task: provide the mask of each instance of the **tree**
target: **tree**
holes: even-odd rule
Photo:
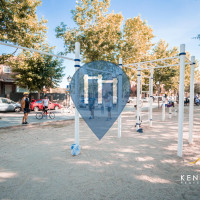
[[[65,52],[66,54],[75,51],[75,42],[78,41],[81,43],[81,51],[83,62],[90,62],[96,60],[104,60],[113,62],[118,64],[118,58],[123,56],[123,64],[129,64],[142,61],[163,58],[176,56],[178,55],[178,51],[176,47],[169,49],[169,45],[163,40],[159,41],[156,45],[151,41],[154,37],[152,28],[146,23],[148,22],[142,20],[140,16],[132,18],[126,20],[123,26],[123,17],[121,13],[115,14],[113,10],[112,14],[107,12],[110,4],[110,0],[78,0],[76,3],[76,9],[71,11],[76,27],[74,28],[67,27],[63,22],[56,29],[56,36],[64,40]],[[178,90],[178,81],[179,71],[177,67],[157,69],[154,72],[154,85],[155,85],[159,94],[161,85],[165,87],[166,90]],[[129,69],[125,68],[124,70],[129,77],[136,75],[136,70]],[[175,62],[171,60],[165,60],[166,64],[175,64]],[[142,72],[148,75],[150,71],[146,70]],[[188,75],[186,72],[186,82],[188,85]],[[160,62],[157,62],[157,64],[164,65]],[[186,66],[186,70],[189,70],[188,66]]]
[[[47,28],[46,26],[47,20],[42,19],[39,21],[37,17],[36,12],[37,7],[41,4],[41,0],[2,0],[0,3],[0,33],[1,31],[0,40],[2,41],[14,43],[25,47],[32,48],[48,52],[52,52],[53,48],[48,45],[46,41],[46,34]],[[2,55],[0,61],[2,64],[8,63],[12,67],[12,71],[17,74],[13,78],[15,79],[15,83],[19,86],[23,88],[27,88],[31,91],[41,91],[43,88],[43,86],[50,87],[56,87],[60,81],[63,76],[63,70],[62,63],[60,60],[52,58],[51,56],[47,56],[36,53],[32,53],[27,51],[22,51],[19,55],[14,57],[13,54]]]
[[[136,16],[138,17],[131,18],[126,20],[123,29],[123,34],[122,47],[120,53],[123,58],[123,62],[124,64],[128,64],[135,63],[147,60],[151,60],[152,56],[150,51],[154,45],[151,40],[154,37],[152,28],[148,25],[146,21],[142,21],[141,16]],[[136,78],[136,71],[134,71],[129,69],[125,69],[125,70],[129,77],[135,76]]]
[[[41,92],[42,91],[44,86],[47,88],[54,88],[59,85],[58,84],[63,76],[63,71],[64,67],[62,67],[62,61],[55,59],[51,56],[43,55],[41,55],[37,53],[24,52],[17,57],[17,59],[13,59],[9,62],[10,66],[11,64],[12,70],[15,74],[13,78],[15,78],[15,81],[17,85],[23,88],[27,88],[31,91],[37,91]]]
[[[3,41],[10,42],[23,46],[31,48],[39,48],[41,44],[45,41],[47,28],[46,26],[47,20],[41,19],[39,22],[36,13],[36,8],[41,4],[41,0],[1,0],[0,3],[0,40]]]
[[[138,56],[142,56],[144,52],[147,54],[147,52],[151,47],[150,40],[153,36],[152,31],[145,22],[143,22],[139,16],[135,18],[126,20],[124,27],[122,27],[123,17],[121,13],[114,14],[114,10],[112,13],[107,13],[110,4],[110,0],[79,0],[76,5],[76,9],[72,11],[73,20],[76,24],[76,28],[70,28],[62,23],[56,29],[56,37],[64,39],[65,49],[65,53],[74,52],[75,47],[74,45],[77,40],[81,43],[81,51],[83,59],[83,62],[90,62],[96,60],[103,60],[113,62],[117,64],[119,56],[125,56],[125,63],[131,60],[130,59],[129,56],[134,54],[138,58],[134,60],[139,60]]]
[[[177,67],[166,67],[164,68],[159,68],[155,70],[154,71],[154,85],[156,86],[158,93],[159,93],[161,85],[164,85],[165,90],[174,89],[172,88],[173,84],[173,78],[177,76],[178,74],[178,72]],[[164,40],[160,40],[153,50],[153,59],[159,59],[164,58],[173,57],[178,55],[178,49],[175,47],[171,49],[168,49],[169,45]],[[168,64],[175,64],[176,62],[170,59],[169,60],[165,60],[165,63]],[[158,65],[163,65],[163,62],[157,62]],[[160,84],[157,84],[158,83]]]

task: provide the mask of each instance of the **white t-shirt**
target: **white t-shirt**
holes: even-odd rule
[[[50,99],[43,99],[43,106],[48,106],[49,100]]]

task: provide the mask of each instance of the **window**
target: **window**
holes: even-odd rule
[[[3,72],[6,73],[11,73],[11,67],[9,66],[4,65],[3,68]]]
[[[2,103],[9,103],[7,99],[3,99],[2,97],[1,101],[2,99]]]
[[[40,100],[38,101],[35,102],[37,103],[42,103],[42,101]]]

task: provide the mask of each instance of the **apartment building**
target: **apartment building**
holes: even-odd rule
[[[16,91],[16,87],[13,77],[12,79],[13,72],[12,74],[11,67],[9,66],[4,64],[0,64],[0,96],[9,97],[10,95],[10,93],[15,93]]]

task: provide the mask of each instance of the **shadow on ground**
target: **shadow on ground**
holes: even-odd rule
[[[120,200],[124,199],[137,200],[179,200],[186,199],[195,200],[200,199],[199,188],[198,183],[190,184],[181,183],[181,175],[193,175],[200,174],[200,165],[190,165],[189,162],[193,161],[200,156],[199,141],[199,131],[200,127],[199,120],[199,109],[195,109],[194,144],[190,146],[187,141],[188,131],[188,117],[187,108],[185,108],[184,139],[184,145],[183,158],[177,157],[177,137],[178,133],[177,120],[177,116],[170,119],[166,116],[166,122],[160,122],[161,114],[157,109],[153,116],[154,118],[153,127],[151,128],[146,124],[143,125],[144,133],[140,134],[135,131],[135,113],[131,112],[124,112],[122,119],[122,137],[117,139],[117,124],[116,122],[100,142],[97,138],[87,126],[83,120],[80,120],[80,136],[81,154],[73,158],[70,154],[70,147],[74,140],[74,122],[70,121],[61,123],[35,127],[31,128],[27,127],[23,127],[16,130],[0,130],[0,199],[64,199],[111,199]]]

